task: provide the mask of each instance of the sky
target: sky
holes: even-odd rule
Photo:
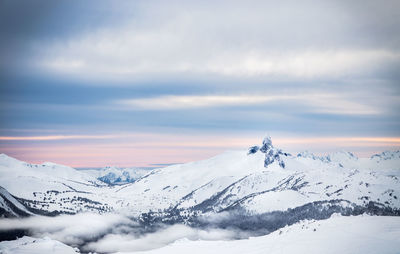
[[[33,163],[51,161],[76,167],[127,166],[150,166],[158,164],[180,163],[208,158],[226,150],[244,148],[260,143],[265,135],[271,136],[275,145],[289,152],[311,151],[317,153],[326,153],[344,150],[355,152],[358,156],[366,156],[386,150],[400,150],[400,30],[399,1],[195,1],[112,1],[42,0],[36,1],[0,0],[0,152]]]

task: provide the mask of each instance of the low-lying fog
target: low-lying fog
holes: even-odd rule
[[[22,230],[26,230],[30,236],[41,238],[46,236],[74,247],[78,247],[83,252],[97,252],[104,253],[134,251],[140,251],[158,248],[173,242],[179,239],[186,238],[192,240],[228,240],[249,237],[248,233],[242,231],[212,228],[208,228],[202,229],[189,227],[181,224],[169,225],[158,225],[157,227],[147,228],[141,225],[134,219],[118,214],[105,214],[82,213],[74,215],[61,215],[54,217],[47,217],[39,216],[17,219],[4,219],[0,220],[0,229],[4,231]]]

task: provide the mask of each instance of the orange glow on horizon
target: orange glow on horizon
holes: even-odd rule
[[[46,160],[75,167],[92,167],[115,166],[125,167],[136,166],[142,167],[160,163],[181,163],[206,159],[227,150],[244,149],[252,145],[261,144],[261,139],[250,135],[234,136],[196,135],[182,135],[154,134],[145,133],[141,134],[95,135],[62,135],[15,137],[0,137],[0,151],[6,154],[31,163],[41,163]],[[323,153],[346,149],[359,155],[369,156],[380,151],[400,148],[400,137],[289,137],[275,135],[273,142],[276,146],[290,152],[300,152],[306,150],[317,153]],[[68,139],[77,140],[73,142],[63,142]],[[54,143],[53,140],[62,140]],[[53,141],[51,142],[40,142],[38,141]]]

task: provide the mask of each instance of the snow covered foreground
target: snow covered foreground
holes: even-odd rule
[[[372,216],[362,215],[360,216],[334,216],[329,219],[320,221],[305,221],[283,228],[265,236],[251,238],[246,240],[224,241],[192,241],[185,239],[179,240],[168,246],[150,251],[134,253],[153,254],[166,254],[171,253],[176,254],[183,253],[197,254],[211,253],[250,254],[262,254],[267,253],[271,254],[284,253],[302,253],[313,254],[311,253],[354,254],[358,253],[363,254],[396,254],[400,253],[400,217],[386,216]]]
[[[74,254],[79,253],[77,250],[62,243],[51,239],[46,237],[41,239],[25,236],[21,238],[13,241],[6,241],[0,242],[0,253],[3,254],[45,254],[49,253],[56,254]]]

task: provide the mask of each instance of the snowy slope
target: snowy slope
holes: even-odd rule
[[[124,187],[118,192],[124,199],[129,200],[145,210],[152,209],[164,209],[176,204],[182,198],[193,191],[212,181],[218,181],[221,188],[225,187],[231,183],[236,181],[250,173],[264,170],[263,164],[251,157],[249,157],[241,151],[230,151],[206,160],[202,161],[170,166],[165,168],[152,170],[152,173],[134,183]],[[210,191],[210,195],[215,194],[218,189],[216,184]]]
[[[106,211],[111,209],[107,203],[110,200],[101,193],[109,191],[104,183],[84,173],[69,167],[52,163],[34,164],[29,164],[1,154],[0,157],[0,186],[32,212],[45,214],[50,213],[75,213],[79,211]],[[1,208],[8,209],[1,204],[5,202],[0,202]]]
[[[58,241],[51,239],[47,237],[41,239],[25,236],[19,239],[11,241],[6,241],[0,242],[0,253],[5,254],[25,254],[29,253],[30,254],[74,254],[79,253],[77,250]]]
[[[6,217],[13,217],[24,216],[33,215],[33,213],[28,210],[27,209],[23,204],[14,197],[6,190],[4,188],[0,187],[0,214],[5,216]]]
[[[347,217],[335,216],[327,220],[315,221],[303,221],[281,229],[268,235],[260,237],[256,237],[244,240],[228,241],[192,241],[185,239],[181,239],[170,245],[162,248],[144,252],[134,252],[137,253],[156,254],[161,253],[165,254],[172,253],[177,254],[181,253],[202,254],[206,253],[213,254],[228,253],[232,254],[239,253],[257,254],[268,253],[272,254],[279,253],[304,253],[311,254],[316,253],[335,254],[339,253],[344,254],[374,254],[378,253],[385,254],[399,254],[400,225],[400,217],[372,216],[351,216]]]

